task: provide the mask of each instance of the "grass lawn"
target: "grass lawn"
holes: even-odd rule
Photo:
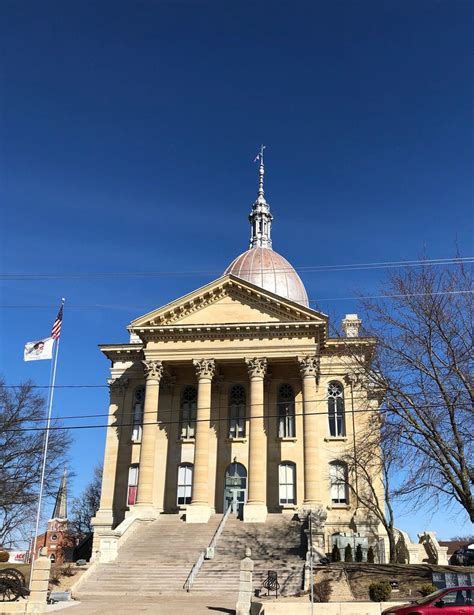
[[[465,573],[474,572],[474,567],[441,566],[426,564],[378,564],[356,563],[333,563],[330,567],[344,567],[353,595],[357,600],[369,599],[369,586],[372,582],[397,580],[399,585],[399,591],[392,591],[392,600],[402,600],[420,597],[419,589],[423,585],[432,583],[432,572],[452,572]]]

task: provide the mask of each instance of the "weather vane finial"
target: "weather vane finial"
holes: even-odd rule
[[[255,156],[254,162],[259,161],[259,186],[258,195],[264,197],[264,151],[266,146],[262,144],[259,153]]]

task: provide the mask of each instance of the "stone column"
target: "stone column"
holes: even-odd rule
[[[195,442],[192,498],[191,505],[186,508],[186,523],[207,523],[212,512],[212,507],[209,502],[209,449],[212,379],[215,373],[215,361],[211,359],[193,360],[198,380],[197,416]]]
[[[315,508],[321,504],[321,491],[323,487],[321,478],[324,471],[321,465],[321,453],[320,448],[322,444],[324,418],[317,415],[317,387],[316,380],[319,370],[319,360],[314,355],[299,359],[299,363],[302,379],[303,401],[303,417],[304,465],[304,508]]]
[[[101,493],[100,502],[100,507],[92,521],[94,529],[94,540],[93,555],[98,549],[99,542],[98,538],[102,531],[109,531],[115,525],[114,518],[113,506],[120,435],[119,430],[119,413],[124,411],[122,407],[128,380],[122,377],[108,380],[110,398],[108,420],[108,426],[106,436]]]
[[[267,368],[267,360],[264,358],[246,359],[250,382],[249,462],[248,475],[248,498],[244,508],[244,522],[265,522],[267,516],[266,497],[266,456],[267,446],[264,428],[264,379]]]
[[[143,362],[146,380],[145,397],[139,469],[137,502],[133,511],[135,516],[144,519],[154,519],[158,515],[154,505],[153,490],[155,466],[155,449],[160,381],[163,374],[163,366],[161,361],[155,360],[147,360]]]

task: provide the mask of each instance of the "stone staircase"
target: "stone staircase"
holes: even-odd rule
[[[277,571],[280,588],[279,593],[286,595],[295,595],[302,587],[305,552],[301,545],[301,523],[281,514],[269,514],[265,524],[244,523],[233,516],[229,517],[217,545],[214,559],[205,561],[191,591],[196,592],[228,593],[237,594],[240,568],[240,561],[245,555],[246,548],[250,546],[252,553],[251,557],[254,562],[254,589],[260,589],[269,569]]]
[[[184,594],[183,585],[193,565],[201,553],[209,544],[223,515],[213,515],[207,524],[185,524],[178,515],[160,515],[159,520],[149,523],[139,521],[139,526],[120,549],[115,562],[97,564],[92,574],[80,584],[74,594],[77,599],[107,600],[112,596],[135,594],[143,598],[167,594]],[[237,596],[239,583],[240,561],[245,555],[246,546],[251,548],[254,562],[254,588],[259,590],[270,569],[277,572],[280,585],[279,593],[288,595],[295,594],[302,586],[305,551],[301,547],[301,523],[280,514],[269,514],[265,524],[245,524],[234,516],[230,516],[218,542],[214,559],[205,561],[191,591],[210,594],[225,594]]]
[[[120,549],[117,559],[110,563],[99,563],[91,576],[84,581],[74,593],[74,597],[81,599],[87,598],[104,599],[112,595],[121,595],[136,594],[142,597],[152,597],[157,595],[183,593],[183,585],[194,563],[202,550],[208,546],[223,515],[213,515],[207,524],[185,524],[178,515],[164,514],[156,521],[150,523],[140,522],[140,525]]]

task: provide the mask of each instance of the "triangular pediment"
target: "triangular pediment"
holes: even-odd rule
[[[301,323],[326,324],[327,316],[258,287],[233,275],[228,274],[182,297],[131,322],[128,329],[136,331],[169,326],[231,325],[271,323]]]

